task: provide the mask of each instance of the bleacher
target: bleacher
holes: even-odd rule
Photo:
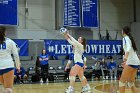
[[[64,69],[68,61],[67,59],[66,61],[64,56],[62,56],[58,58],[60,59],[58,60],[49,60],[49,74],[53,76],[54,81],[65,81],[64,78],[65,80],[66,71],[65,73]],[[29,68],[33,68],[32,71],[33,72],[27,72],[29,73],[33,73],[31,74],[35,73],[35,68],[36,60],[32,60],[34,59],[31,57],[21,57],[21,63],[24,68],[28,71]],[[96,62],[98,60],[94,60],[93,61],[92,56],[86,56],[87,58],[87,68],[85,70],[85,75],[89,81],[90,79],[91,81],[93,69],[92,67]],[[117,65],[120,65],[122,61],[122,59],[118,59],[121,57],[119,56],[115,56],[114,59],[117,63]],[[106,62],[108,62],[111,60],[106,58],[108,57],[105,58]],[[97,56],[98,59],[102,58],[104,56]],[[72,63],[70,67],[74,66],[73,65]],[[120,70],[122,69],[117,69]]]

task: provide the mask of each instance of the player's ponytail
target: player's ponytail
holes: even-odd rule
[[[0,44],[4,44],[3,43],[5,40],[5,34],[6,28],[2,26],[0,26]]]
[[[130,41],[131,39],[132,46],[135,52],[136,50],[137,52],[137,49],[135,41],[131,33],[131,31],[129,27],[127,26],[126,25],[123,29],[123,33],[125,33],[128,37],[129,35]]]
[[[86,50],[86,40],[83,36],[82,39],[82,45],[84,46],[84,50]]]

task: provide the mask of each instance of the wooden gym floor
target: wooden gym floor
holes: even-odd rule
[[[14,85],[14,93],[65,93],[65,89],[68,87],[69,83],[70,82],[60,82],[58,83],[52,83],[36,84],[18,84]],[[94,93],[117,93],[118,89],[118,81],[113,81],[108,80],[104,81],[90,81],[89,83],[92,89],[91,91]],[[81,93],[81,84],[80,82],[76,82],[75,85],[75,93]],[[138,81],[137,80],[136,85],[140,90],[140,81]],[[133,93],[128,89],[126,89],[126,93]]]

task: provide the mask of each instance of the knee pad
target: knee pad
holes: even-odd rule
[[[81,78],[79,78],[81,82],[85,80],[87,78],[84,76]]]
[[[10,88],[5,88],[4,93],[12,93],[12,89]]]
[[[119,82],[119,87],[123,87],[127,84],[120,81]]]
[[[74,76],[69,76],[69,80],[71,81],[75,81],[76,77]]]
[[[134,82],[128,82],[127,84],[129,88],[133,87],[134,86]]]

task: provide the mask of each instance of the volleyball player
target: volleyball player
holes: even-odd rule
[[[138,66],[140,65],[140,61],[136,53],[137,49],[136,44],[133,37],[132,36],[130,30],[130,28],[126,26],[126,28],[125,26],[122,30],[123,40],[123,47],[125,54],[123,60],[125,65],[119,82],[119,87],[120,93],[125,93],[125,87],[126,85],[130,87],[132,89],[133,93],[138,93],[136,87],[135,89],[135,84],[134,84],[137,72]]]
[[[13,60],[11,56],[11,54],[13,54],[16,66],[16,67],[18,70],[19,72],[20,68],[20,62],[18,52],[18,48],[16,46],[15,42],[8,38],[6,38],[6,28],[2,26],[0,26],[0,82],[3,86],[4,87],[3,92],[4,93],[12,93],[13,82],[14,80],[14,64]]]
[[[67,41],[72,45],[73,45],[74,49],[73,48],[74,56],[74,64],[75,64],[71,69],[69,77],[70,83],[69,87],[66,89],[66,93],[70,93],[74,92],[74,85],[77,74],[79,78],[82,83],[82,92],[88,92],[90,89],[90,87],[88,83],[87,84],[87,80],[85,76],[84,75],[84,71],[83,66],[84,68],[84,63],[82,57],[83,54],[85,49],[86,49],[86,42],[85,38],[81,37],[78,38],[78,41],[76,40],[70,35],[66,32],[64,35]]]

